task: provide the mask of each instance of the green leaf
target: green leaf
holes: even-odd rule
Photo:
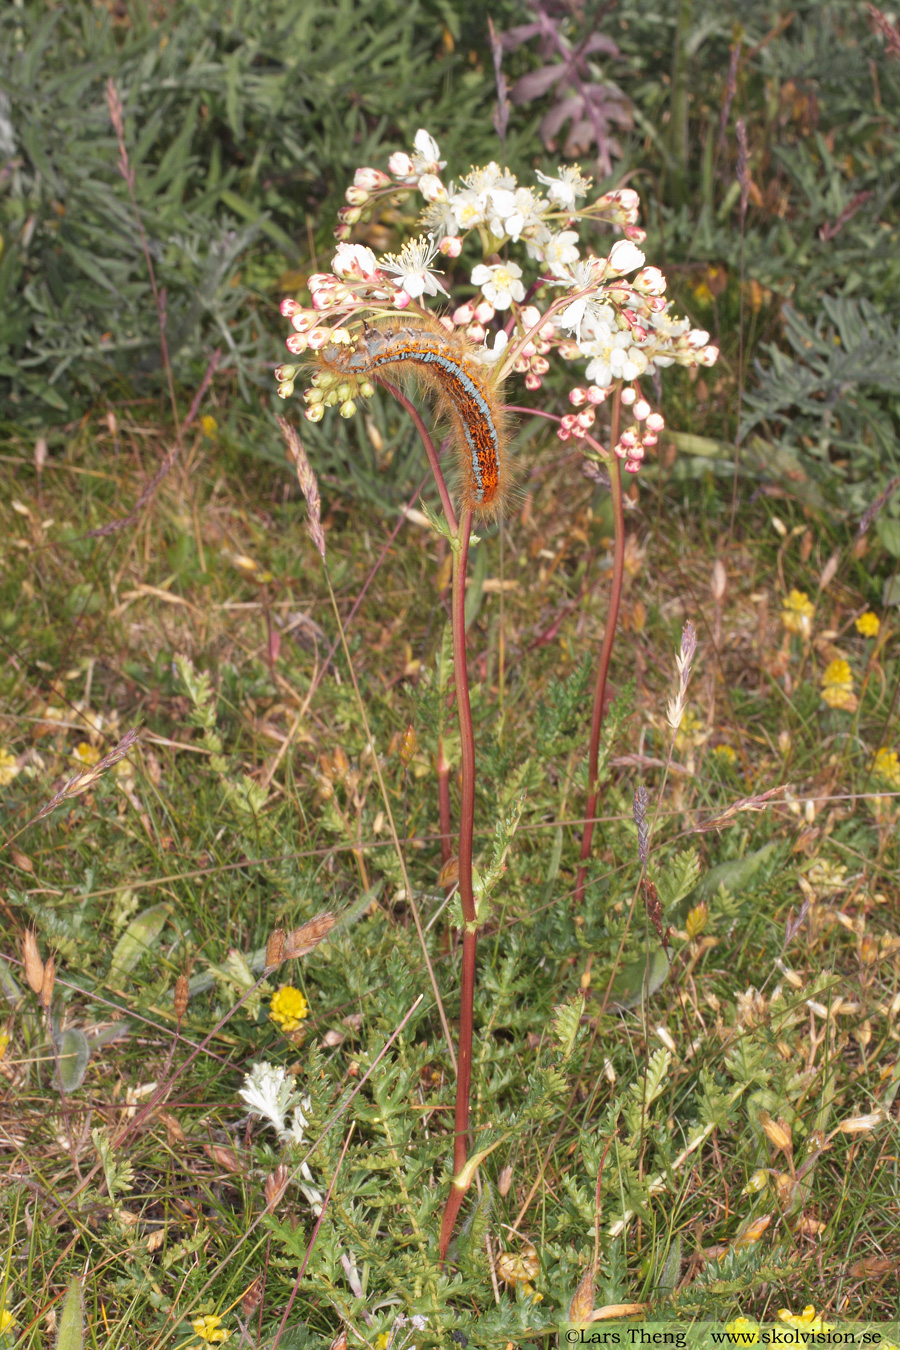
[[[82,1030],[70,1028],[63,1032],[56,1042],[59,1072],[59,1084],[63,1092],[67,1094],[75,1092],[82,1084],[90,1057],[90,1046]]]
[[[644,957],[639,958],[626,964],[617,974],[611,990],[610,1006],[629,1009],[640,1005],[645,995],[648,999],[661,987],[669,972],[669,962],[664,950],[660,946]]]
[[[761,868],[777,850],[778,844],[771,842],[742,858],[726,861],[710,869],[702,878],[691,895],[691,900],[703,899],[709,900],[716,896],[722,885],[730,894],[738,894],[749,887]]]
[[[111,983],[134,970],[144,955],[150,950],[162,931],[171,908],[168,902],[162,902],[141,912],[130,921],[116,945],[114,950],[108,979]]]
[[[63,1305],[59,1326],[56,1350],[84,1350],[83,1325],[84,1321],[82,1288],[80,1278],[76,1276],[71,1280]]]
[[[654,1291],[658,1296],[667,1297],[673,1296],[680,1277],[682,1253],[681,1235],[677,1234],[670,1244],[663,1261],[658,1264]]]

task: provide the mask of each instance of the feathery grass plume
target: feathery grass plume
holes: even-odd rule
[[[648,857],[649,835],[646,818],[648,801],[648,794],[644,785],[639,785],[635,790],[633,798],[633,815],[637,827],[639,859],[642,867],[646,866]]]
[[[738,799],[719,815],[709,820],[697,823],[693,828],[693,833],[707,832],[721,829],[732,823],[739,813],[760,811],[771,805],[776,797],[791,790],[791,784],[787,783],[771,788],[760,794]]]
[[[32,929],[27,929],[23,938],[23,960],[26,977],[31,988],[36,994],[40,995],[43,985],[44,977],[44,964],[39,952],[36,936]]]
[[[265,954],[265,963],[264,968],[267,973],[281,964],[284,958],[284,954],[286,934],[284,928],[278,927],[272,931],[267,943]]]
[[[298,433],[294,427],[284,418],[277,416],[276,420],[284,438],[288,456],[295,466],[300,487],[307,504],[308,512],[307,528],[311,538],[323,562],[325,562],[325,538],[321,523],[321,504],[316,477],[310,465]]]
[[[329,911],[325,911],[289,933],[285,939],[283,955],[286,960],[306,955],[325,939],[337,921],[336,915]]]
[[[697,644],[696,634],[692,623],[688,620],[683,627],[680,649],[676,656],[676,664],[679,675],[679,683],[676,697],[667,703],[667,722],[674,733],[679,730],[686,706],[686,694]]]
[[[177,1019],[180,1023],[187,1009],[189,998],[189,984],[185,974],[180,974],[176,981],[173,1000],[173,1008]]]
[[[64,801],[82,794],[91,788],[107,770],[113,767],[123,759],[133,750],[139,739],[141,732],[137,729],[131,729],[123,738],[115,748],[95,764],[87,767],[69,779],[63,786],[41,809],[29,823],[34,824],[47,816]]]

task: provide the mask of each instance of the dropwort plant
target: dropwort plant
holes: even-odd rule
[[[615,535],[612,595],[596,676],[588,758],[588,789],[575,898],[582,901],[599,791],[597,769],[607,680],[624,574],[624,534],[621,469],[636,476],[665,423],[644,389],[649,377],[668,365],[711,366],[719,355],[708,334],[671,313],[662,271],[646,264],[637,193],[625,187],[589,200],[592,182],[575,166],[562,166],[526,187],[497,162],[473,168],[458,181],[446,179],[438,145],[426,130],[418,130],[412,154],[392,154],[386,172],[369,166],[358,169],[341,211],[331,272],[309,277],[310,304],[287,297],[280,308],[293,330],[285,343],[292,358],[312,358],[313,368],[302,394],[307,420],[318,423],[333,406],[348,419],[381,383],[404,407],[416,424],[433,472],[445,517],[439,528],[453,548],[452,617],[454,679],[461,740],[461,796],[458,854],[463,940],[453,1183],[444,1214],[440,1246],[444,1257],[473,1168],[467,1157],[477,935],[489,891],[502,872],[499,866],[479,882],[474,874],[475,746],[468,686],[464,609],[466,569],[474,519],[501,513],[515,478],[507,447],[505,414],[542,417],[555,423],[560,441],[574,441],[588,460],[606,464],[611,486]],[[423,200],[420,235],[380,258],[366,245],[350,242],[353,226],[417,192]],[[573,366],[568,413],[503,402],[505,383],[518,376],[532,395],[541,390],[553,359]],[[393,381],[414,374],[433,397],[436,414],[450,425],[448,444],[455,454],[457,502],[452,499],[443,458],[410,396]],[[298,467],[319,551],[324,554],[314,476],[285,423],[281,426]],[[582,242],[578,229],[605,227],[618,234],[605,255]],[[293,360],[276,368],[279,396],[290,398],[303,369]],[[608,446],[594,436],[599,407],[610,401]]]

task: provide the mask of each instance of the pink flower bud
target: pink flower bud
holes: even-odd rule
[[[452,258],[458,257],[462,253],[463,241],[459,236],[445,236],[441,241],[439,245],[439,251],[445,256]]]
[[[294,383],[292,379],[279,384],[277,390],[278,396],[283,399],[289,398],[294,393]]]
[[[399,178],[410,178],[414,173],[414,165],[412,160],[409,155],[403,152],[396,152],[388,158],[388,169],[393,176]]]
[[[316,423],[322,420],[324,413],[324,405],[321,403],[312,403],[304,411],[304,417],[311,422]]]
[[[716,363],[719,355],[719,349],[713,345],[709,345],[700,352],[700,364],[706,367],[710,367]]]
[[[288,336],[285,344],[288,350],[294,355],[301,355],[307,348],[308,342],[305,334],[297,333]]]
[[[635,344],[639,345],[648,339],[648,331],[642,325],[635,323],[631,329],[632,338]]]
[[[364,189],[354,185],[349,185],[345,191],[345,199],[349,206],[354,207],[362,207],[369,199],[369,193]]]
[[[474,318],[475,312],[474,306],[470,301],[458,307],[453,313],[452,318],[454,325],[460,326],[464,326],[472,322]]]
[[[636,290],[643,295],[657,297],[662,296],[665,292],[667,283],[664,275],[659,268],[650,266],[642,269],[633,280],[633,285]]]
[[[622,445],[621,441],[615,445],[614,452],[617,457],[621,459],[625,459],[629,451]]]
[[[647,235],[645,230],[635,225],[626,225],[623,232],[627,240],[637,245],[643,244],[645,242]]]
[[[632,474],[635,474],[639,472],[641,467],[640,461],[631,458],[626,460],[624,467],[625,471]]]
[[[557,432],[557,435],[560,440],[564,442],[570,438],[570,431],[561,426]]]
[[[637,421],[643,421],[650,415],[651,407],[645,399],[641,399],[634,403],[633,414]]]
[[[656,435],[652,433],[645,433],[642,438],[642,443],[645,448],[647,448],[657,445],[658,439]]]
[[[577,360],[581,355],[580,349],[577,343],[573,341],[565,341],[560,344],[558,349],[560,357],[565,360]]]
[[[598,405],[604,402],[608,396],[609,391],[600,387],[595,385],[590,385],[587,390],[587,397],[590,403],[594,405]]]
[[[552,350],[553,343],[549,341],[542,341],[537,344],[537,351],[539,354],[546,355]]]
[[[539,337],[545,342],[552,342],[556,331],[552,322],[543,325],[539,331]]]
[[[545,375],[549,370],[549,363],[545,357],[537,355],[531,358],[530,364],[532,372],[539,376]]]
[[[339,221],[342,224],[351,226],[359,222],[361,218],[361,209],[357,206],[352,206],[348,205],[339,209],[337,213]]]
[[[648,431],[655,434],[662,430],[665,425],[665,419],[660,413],[650,413],[646,420],[646,427]]]
[[[596,415],[592,407],[588,407],[577,415],[577,422],[579,426],[586,430],[590,428],[594,423]]]
[[[521,352],[522,356],[529,359],[537,354],[537,348],[533,342],[529,341],[523,345]]]
[[[297,313],[302,308],[294,298],[285,298],[280,302],[279,311],[282,317],[286,318],[290,318]]]
[[[482,324],[474,322],[466,328],[466,334],[472,342],[478,344],[483,343],[485,336],[485,330]]]
[[[535,305],[528,305],[521,310],[520,314],[520,318],[525,331],[527,331],[534,327],[540,320],[541,316],[541,312]]]
[[[297,367],[293,365],[285,365],[276,366],[273,373],[275,378],[279,383],[294,379],[297,372]]]
[[[412,298],[406,290],[399,288],[393,296],[393,304],[396,309],[405,309],[411,302]]]
[[[333,230],[333,237],[339,242],[345,242],[351,237],[352,231],[351,226],[340,222]]]
[[[521,355],[514,361],[513,369],[516,374],[525,374],[529,371],[530,367],[529,359]]]
[[[361,167],[356,169],[354,176],[354,185],[370,192],[389,185],[391,181],[389,176],[380,170],[369,167]]]
[[[332,290],[327,290],[323,289],[315,292],[312,296],[312,307],[316,312],[330,309],[334,304],[334,295]]]
[[[646,302],[646,308],[652,314],[657,314],[665,312],[668,302],[662,297],[649,297]]]
[[[524,382],[526,388],[530,391],[535,391],[541,388],[542,380],[540,376],[530,371],[525,377]]]
[[[637,396],[635,390],[631,387],[626,387],[621,392],[620,398],[623,405],[629,406],[635,402]]]
[[[307,332],[311,327],[315,326],[315,320],[307,311],[299,310],[291,317],[291,325],[295,332],[300,333]]]
[[[319,350],[331,341],[331,330],[327,328],[314,328],[308,335],[308,345],[311,350],[315,351]]]
[[[686,339],[689,347],[697,349],[705,347],[709,341],[709,333],[704,330],[697,329],[689,332]]]
[[[585,389],[577,386],[569,391],[568,399],[573,406],[578,407],[585,403],[588,395]]]
[[[619,442],[620,446],[629,451],[633,449],[637,444],[638,438],[634,430],[628,429],[621,434]]]
[[[577,416],[574,414],[566,414],[561,419],[561,427],[570,432],[577,422]]]
[[[489,302],[485,300],[477,305],[475,309],[475,318],[482,324],[487,324],[493,319],[495,312],[494,306]]]
[[[577,439],[583,439],[587,433],[585,429],[577,420],[571,431],[572,436]]]

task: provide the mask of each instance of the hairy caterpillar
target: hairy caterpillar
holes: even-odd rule
[[[463,508],[488,517],[500,513],[510,485],[505,419],[499,404],[497,385],[474,354],[472,346],[462,335],[447,333],[437,320],[423,317],[365,327],[355,347],[329,344],[318,354],[320,363],[332,371],[363,377],[375,374],[398,377],[414,374],[433,396],[436,412],[451,423],[457,462],[460,500]]]

